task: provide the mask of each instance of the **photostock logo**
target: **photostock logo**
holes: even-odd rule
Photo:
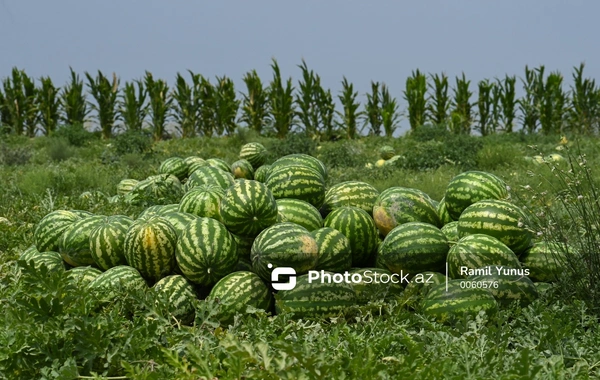
[[[296,272],[293,268],[289,267],[279,267],[272,270],[271,274],[271,278],[272,286],[275,290],[289,290],[293,289],[296,285]],[[288,276],[288,282],[279,282],[279,275],[284,276]],[[267,266],[269,269],[273,268],[273,265],[269,263]]]

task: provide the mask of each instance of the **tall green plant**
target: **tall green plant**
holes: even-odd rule
[[[215,94],[215,121],[217,132],[221,135],[225,132],[229,137],[234,133],[237,127],[236,120],[239,108],[240,102],[237,98],[234,83],[230,78],[224,76],[222,77],[217,77],[217,81]]]
[[[445,73],[440,74],[442,75],[436,74],[431,76],[433,83],[429,85],[433,93],[429,96],[428,111],[432,122],[437,125],[444,125],[447,121],[451,102],[448,94],[449,88],[449,80]]]
[[[96,116],[101,129],[103,138],[108,139],[112,136],[113,130],[118,117],[117,109],[118,101],[118,96],[119,80],[114,72],[111,82],[99,69],[95,78],[88,73],[85,73],[88,81],[87,85],[95,102],[90,102],[91,108],[97,112]]]
[[[557,72],[551,72],[543,83],[543,89],[540,107],[540,123],[542,133],[547,134],[560,133],[563,128],[563,123],[567,101],[567,96],[562,87],[563,78],[561,74]]]
[[[166,126],[172,103],[172,99],[169,93],[169,88],[166,81],[161,79],[156,80],[150,72],[146,71],[144,79],[145,86],[148,92],[149,104],[149,123],[153,136],[154,140],[160,140],[166,135]]]
[[[500,129],[501,113],[502,107],[501,100],[502,90],[501,86],[497,80],[492,84],[494,84],[491,91],[491,101],[490,126],[492,133],[497,133]]]
[[[495,87],[495,83],[486,79],[478,82],[478,94],[477,105],[479,118],[477,127],[481,135],[486,136],[494,132],[492,125],[493,123],[492,119],[493,91]]]
[[[338,112],[341,119],[339,123],[341,129],[345,132],[346,138],[351,139],[356,138],[359,132],[358,129],[358,120],[364,114],[359,110],[360,104],[357,100],[358,94],[354,89],[353,84],[347,81],[346,77],[343,77],[341,94],[338,97],[341,103],[343,112]]]
[[[126,82],[122,92],[119,104],[119,115],[126,129],[138,131],[142,130],[144,122],[148,113],[148,105],[146,104],[147,92],[143,82],[140,80],[135,80],[132,82]]]
[[[23,108],[24,124],[27,136],[32,138],[36,135],[38,129],[39,113],[37,100],[38,96],[38,90],[35,85],[34,79],[30,77],[23,71],[21,71],[23,88],[24,99]]]
[[[299,82],[298,87],[298,92],[296,95],[295,101],[298,106],[297,116],[301,125],[303,126],[305,132],[308,136],[313,137],[318,133],[320,122],[320,109],[319,104],[321,92],[320,78],[313,71],[308,69],[306,62],[302,59],[302,64],[297,66],[302,70],[302,78]]]
[[[502,81],[498,81],[498,88],[500,89],[499,98],[502,111],[500,119],[505,132],[509,133],[513,132],[514,122],[516,118],[516,113],[518,102],[515,89],[516,81],[516,77],[506,75]]]
[[[273,123],[273,127],[278,138],[285,138],[292,129],[296,123],[294,98],[293,94],[294,90],[291,77],[287,79],[284,84],[279,66],[274,58],[271,65],[273,72],[273,78],[270,84],[269,95],[269,109]]]
[[[332,94],[330,89],[327,90],[320,86],[317,93],[318,99],[318,112],[321,123],[319,126],[319,136],[327,140],[332,140],[334,137],[336,132],[335,121],[335,105]]]
[[[384,129],[386,137],[392,137],[397,127],[398,122],[400,117],[399,110],[399,106],[397,102],[396,98],[392,97],[387,86],[384,84],[382,84],[381,89],[381,107],[382,125]]]
[[[454,97],[452,103],[452,116],[453,120],[452,127],[454,133],[461,134],[469,134],[471,130],[471,126],[473,122],[473,103],[471,103],[471,98],[473,94],[469,88],[471,81],[467,80],[463,72],[461,77],[456,77],[456,83],[453,92]]]
[[[581,63],[579,67],[574,67],[573,78],[573,83],[570,90],[570,104],[568,114],[569,123],[574,130],[581,133],[592,134],[590,133],[599,132],[600,126],[600,90],[593,79],[583,77],[583,72],[586,64]]]
[[[77,125],[83,127],[89,112],[88,104],[84,90],[84,83],[74,71],[71,67],[70,72],[71,75],[70,82],[64,86],[60,95],[60,102],[62,109],[62,121],[68,125]]]
[[[3,80],[3,85],[5,100],[5,106],[4,110],[8,116],[8,123],[10,126],[12,132],[17,135],[22,135],[25,131],[25,125],[27,117],[27,101],[24,88],[24,72],[15,67],[11,71],[11,76]]]
[[[427,104],[427,77],[418,70],[412,72],[411,76],[407,78],[404,93],[404,97],[408,104],[408,117],[411,130],[414,130],[422,125],[426,122],[428,109]]]
[[[37,101],[39,112],[39,122],[45,134],[48,135],[54,133],[58,125],[60,117],[59,107],[60,103],[59,100],[59,89],[55,87],[50,77],[43,77],[40,79],[41,85],[37,94]]]
[[[253,71],[246,73],[243,79],[246,86],[247,94],[242,94],[243,98],[242,103],[240,121],[246,124],[248,128],[253,130],[259,134],[262,133],[263,128],[269,123],[268,101],[269,97],[268,92],[268,88],[264,87],[260,78],[254,69]]]
[[[214,87],[207,78],[201,76],[199,80],[198,94],[199,114],[199,125],[201,133],[205,136],[210,137],[216,132],[215,112],[216,104],[215,106],[216,97],[215,93],[216,91]]]
[[[539,120],[540,116],[541,100],[543,96],[544,86],[544,74],[545,68],[542,64],[539,68],[531,69],[527,65],[525,68],[525,77],[522,81],[525,92],[525,96],[519,99],[519,106],[523,128],[529,133],[534,133],[538,127]]]
[[[172,91],[173,106],[172,110],[172,114],[177,124],[183,138],[187,138],[195,136],[199,125],[199,107],[198,94],[199,90],[200,76],[189,71],[192,79],[192,86],[190,86],[183,76],[179,72],[176,77],[175,85]]]
[[[380,83],[371,81],[371,93],[366,93],[367,100],[364,111],[365,117],[365,123],[368,123],[370,131],[369,134],[377,136],[381,135],[382,117],[381,101],[380,90]]]
[[[1,87],[0,90],[0,133],[10,133],[11,130],[10,125],[10,117],[9,115],[6,97]]]

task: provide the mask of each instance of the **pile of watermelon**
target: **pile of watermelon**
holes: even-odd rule
[[[398,186],[379,191],[370,184],[359,181],[347,181],[327,187],[327,169],[317,158],[303,154],[286,155],[268,164],[266,149],[257,142],[242,146],[238,161],[230,164],[219,158],[171,157],[161,163],[158,174],[142,180],[124,179],[119,183],[114,201],[150,204],[136,219],[122,215],[95,215],[81,210],[56,210],[41,218],[34,231],[35,245],[24,251],[20,259],[63,271],[80,286],[110,302],[134,288],[157,292],[165,298],[173,317],[184,324],[194,321],[194,299],[205,298],[218,304],[219,320],[230,323],[236,315],[258,308],[276,314],[291,313],[298,318],[319,318],[335,316],[371,302],[385,302],[401,298],[414,300],[418,311],[442,321],[483,310],[492,313],[502,306],[517,301],[524,305],[538,297],[538,289],[553,281],[560,268],[552,247],[534,240],[524,212],[511,201],[508,187],[501,179],[489,173],[474,171],[463,172],[449,182],[443,200],[435,201],[421,190]],[[284,289],[275,285],[287,282],[295,287]],[[316,272],[326,281],[312,281]]]

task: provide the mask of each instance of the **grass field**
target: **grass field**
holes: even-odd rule
[[[62,274],[49,274],[39,269],[19,266],[15,260],[33,242],[32,233],[37,222],[50,211],[63,208],[81,209],[104,215],[123,214],[135,217],[143,208],[121,202],[111,203],[107,197],[116,194],[116,184],[123,178],[142,179],[157,172],[160,162],[170,156],[220,157],[231,163],[237,159],[241,145],[251,140],[265,144],[272,158],[291,153],[315,154],[329,169],[328,185],[346,180],[362,180],[382,190],[391,186],[417,187],[439,201],[450,178],[468,168],[492,172],[506,181],[518,203],[536,210],[543,206],[537,194],[555,191],[561,184],[546,164],[538,165],[525,157],[561,153],[565,146],[586,155],[588,166],[594,170],[600,166],[600,145],[595,138],[561,140],[561,136],[543,136],[518,133],[480,137],[438,134],[434,129],[402,138],[367,137],[356,140],[318,143],[295,134],[283,140],[256,136],[244,130],[228,137],[181,139],[155,142],[127,134],[106,141],[90,135],[27,138],[11,136],[0,142],[0,302],[4,314],[0,318],[0,377],[12,379],[50,378],[223,379],[401,378],[496,379],[580,379],[600,377],[600,334],[597,316],[580,300],[566,297],[554,287],[528,306],[503,309],[496,316],[461,320],[452,326],[439,324],[411,310],[414,305],[396,301],[359,308],[350,317],[327,320],[299,320],[283,316],[269,317],[263,311],[236,319],[232,325],[221,325],[216,321],[214,304],[198,299],[195,323],[191,326],[173,326],[163,306],[149,295],[135,292],[101,310],[96,300],[71,286]],[[375,167],[381,145],[391,145],[404,158],[399,166]]]

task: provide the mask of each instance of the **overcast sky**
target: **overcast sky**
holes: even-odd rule
[[[271,79],[270,58],[277,58],[284,75],[299,78],[300,71],[297,67],[302,58],[321,76],[323,84],[337,94],[344,74],[362,95],[369,90],[371,80],[385,82],[396,97],[401,98],[406,78],[415,69],[430,73],[446,73],[453,78],[463,72],[474,83],[484,78],[502,77],[506,74],[522,76],[525,65],[536,66],[543,64],[550,70],[560,70],[569,84],[573,67],[585,60],[587,76],[600,77],[600,52],[598,48],[600,1],[517,0],[489,1],[466,0],[392,1],[315,0],[291,1],[236,1],[82,0],[0,0],[0,77],[5,77],[15,65],[36,78],[47,74],[59,85],[67,80],[70,66],[80,73],[101,70],[106,74],[115,71],[123,81],[141,77],[148,70],[172,83],[176,73],[191,70],[209,77],[228,75],[243,91],[242,75],[255,68],[264,80]]]

